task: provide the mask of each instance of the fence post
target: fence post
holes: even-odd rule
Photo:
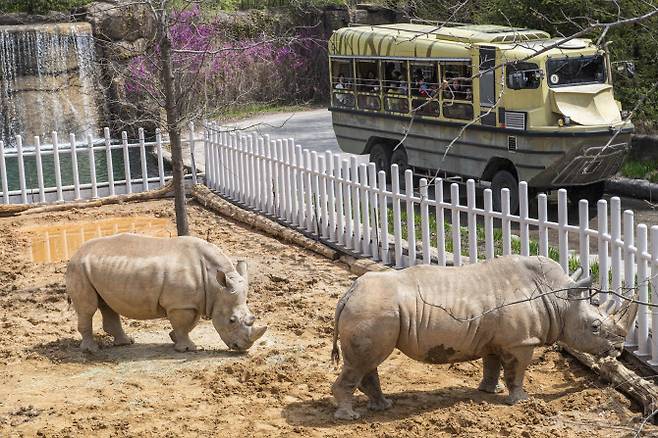
[[[460,214],[458,209],[459,203],[459,185],[456,183],[451,183],[451,216],[452,221],[451,225],[452,231],[453,253],[453,266],[457,267],[461,266],[461,237]]]
[[[528,187],[527,182],[521,181],[519,184],[519,211],[520,243],[520,254],[523,256],[529,256],[530,253],[529,242],[530,244],[528,219],[529,215],[529,210]]]
[[[210,132],[207,120],[202,121],[203,129],[203,141],[204,163],[204,169],[205,183],[207,187],[211,188],[213,178],[211,174],[212,170],[212,165],[210,155]]]
[[[71,133],[69,137],[72,167],[73,176],[74,192],[74,199],[79,201],[80,197],[80,186],[78,165],[77,154],[77,148],[75,134]]]
[[[326,170],[328,194],[328,207],[327,205],[328,214],[329,240],[332,242],[336,242],[336,227],[335,204],[334,181],[333,154],[329,151],[327,151],[325,156],[326,160]]]
[[[400,195],[399,172],[398,165],[394,163],[391,167],[391,179],[392,193],[393,215],[395,255],[395,263],[396,268],[400,268],[404,267],[402,256],[402,242],[401,219],[401,204]]]
[[[589,225],[589,208],[587,200],[581,199],[579,202],[579,262],[583,272],[582,276],[586,277],[590,275],[589,246],[589,237],[588,233]]]
[[[356,253],[361,253],[361,206],[359,193],[360,181],[358,171],[358,165],[356,157],[352,156],[350,159],[352,180],[352,200],[354,219],[353,228],[354,234],[352,247]]]
[[[607,200],[600,200],[597,202],[598,242],[597,248],[599,267],[599,282],[601,291],[599,301],[599,306],[608,299],[609,281],[608,274],[609,270],[608,251],[608,243],[606,239],[609,238],[608,229],[608,223]]]
[[[345,247],[349,249],[353,248],[353,223],[352,216],[353,212],[352,203],[352,188],[351,183],[353,178],[350,174],[350,164],[348,159],[342,159],[343,169],[343,197],[345,205],[344,211],[345,215]]]
[[[163,157],[162,142],[162,135],[160,129],[156,127],[156,133],[155,131],[156,139],[156,148],[158,164],[158,168],[159,180],[160,186],[164,186],[165,182],[164,161]]]
[[[414,266],[416,263],[416,244],[415,221],[415,212],[413,198],[413,172],[409,169],[405,169],[405,197],[407,217],[407,235],[408,251],[408,266]]]
[[[637,238],[638,242],[637,249],[637,272],[639,295],[638,293],[638,300],[643,303],[649,303],[648,284],[651,278],[648,274],[648,269],[647,257],[652,256],[647,253],[648,243],[647,227],[644,223],[637,226]],[[637,317],[638,324],[637,333],[637,338],[638,350],[633,353],[639,356],[645,356],[651,353],[648,340],[649,338],[649,331],[648,322],[649,310],[648,306],[640,304],[638,308]]]
[[[3,195],[3,204],[9,204],[10,201],[8,185],[8,181],[5,157],[4,143],[0,140],[0,174],[1,184]],[[61,193],[61,184],[59,193]]]
[[[124,163],[124,167],[126,190],[127,195],[132,193],[132,185],[130,164],[129,149],[127,135],[126,131],[122,131],[121,135],[122,137],[122,146]]]
[[[501,191],[501,196],[502,232],[502,236],[503,240],[502,245],[502,251],[503,255],[512,255],[511,246],[511,242],[510,199],[510,192],[508,188],[503,188]]]
[[[624,284],[625,292],[621,292],[624,296],[634,298],[635,278],[635,259],[633,251],[635,249],[634,222],[634,213],[630,210],[625,210],[623,216],[623,221],[624,233],[623,237],[624,243]],[[637,345],[636,333],[636,329],[633,323],[626,337],[625,346],[633,346]]]
[[[39,135],[34,137],[35,145],[35,156],[37,171],[37,180],[39,192],[39,199],[40,203],[45,203],[46,199],[45,198],[44,179],[43,172],[43,166],[41,152],[41,144]]]
[[[316,205],[314,202],[314,197],[317,192],[315,181],[315,174],[317,171],[316,162],[317,154],[313,155],[310,150],[304,149],[303,152],[303,159],[305,170],[304,179],[305,193],[304,191],[305,199],[305,205],[306,211],[304,224],[307,231],[313,233],[314,231],[314,220],[315,216],[314,207]]]
[[[368,178],[371,182],[370,187],[370,207],[372,211],[370,219],[371,223],[370,229],[371,255],[372,259],[376,261],[380,260],[379,253],[380,240],[379,231],[379,223],[381,222],[378,217],[377,174],[375,163],[368,163]]]
[[[548,230],[546,224],[548,219],[547,210],[547,195],[544,193],[540,193],[538,196],[538,223],[539,239],[538,243],[539,255],[546,257],[550,256],[549,255],[548,246]]]
[[[363,217],[363,232],[362,253],[368,257],[370,254],[370,236],[371,238],[370,229],[370,225],[369,192],[368,194],[369,183],[366,164],[361,164],[359,168],[361,184],[361,197]]]
[[[328,184],[329,182],[327,176],[328,172],[326,162],[326,156],[318,155],[318,160],[319,164],[318,171],[318,181],[320,196],[320,204],[319,202],[320,213],[319,224],[320,228],[319,232],[324,239],[328,239],[330,235],[329,233],[328,190]]]
[[[558,194],[558,229],[559,251],[559,262],[564,272],[568,273],[568,232],[566,228],[568,221],[567,198],[567,191],[564,189],[559,189]]]
[[[113,168],[110,131],[108,127],[105,127],[103,131],[104,135],[104,140],[106,160],[106,164],[108,179],[109,195],[114,197],[115,193],[115,188]]]
[[[621,230],[621,207],[620,198],[616,197],[612,197],[610,200],[610,211],[611,247],[612,256],[611,258],[612,280],[612,291],[620,294],[622,285],[621,278],[622,267]],[[615,295],[614,298],[618,305],[621,301],[621,298]]]
[[[61,166],[59,154],[59,148],[58,135],[56,131],[52,131],[53,155],[53,159],[55,175],[56,186],[57,192],[57,202],[59,203],[64,202],[63,193],[61,173]]]
[[[138,130],[138,134],[140,151],[141,170],[142,176],[142,191],[148,191],[149,189],[147,165],[146,157],[145,140],[144,129],[140,127]]]
[[[468,233],[469,259],[470,263],[477,263],[477,238],[476,217],[475,212],[476,204],[475,183],[473,179],[467,179],[467,204],[468,212],[467,217]]]
[[[484,221],[485,243],[486,258],[491,261],[495,256],[495,250],[493,228],[493,213],[492,190],[488,188],[484,190]]]
[[[98,193],[96,172],[95,157],[93,145],[93,139],[90,133],[87,136],[87,142],[89,158],[90,179],[91,187],[91,199],[98,199]]]
[[[651,303],[658,303],[658,224],[651,227],[651,279]],[[652,341],[651,350],[652,358],[648,363],[653,366],[658,366],[658,335],[658,307],[656,306],[652,306],[651,313],[651,319]]]
[[[195,146],[196,142],[195,137],[195,131],[194,122],[190,121],[188,125],[189,129],[189,143],[191,163],[192,182],[195,186],[197,183],[197,169],[195,157]]]
[[[334,154],[334,171],[335,181],[337,222],[336,225],[336,240],[339,245],[344,245],[345,240],[344,229],[344,210],[343,187],[343,180],[340,154]],[[375,208],[374,204],[372,208]],[[375,184],[374,188],[376,188]]]
[[[439,266],[446,266],[445,229],[445,223],[444,208],[443,181],[441,178],[437,178],[434,183],[436,208],[435,210],[437,233],[437,242],[438,262]]]
[[[421,234],[422,242],[422,250],[423,264],[427,265],[431,264],[431,256],[430,249],[431,245],[429,237],[430,236],[429,227],[428,185],[427,178],[422,178],[420,181],[420,185],[419,189],[420,193]]]
[[[272,146],[269,136],[265,136],[264,143],[266,151],[266,163],[265,167],[266,173],[266,189],[267,191],[266,196],[267,210],[268,214],[274,216],[276,212],[275,207],[275,200],[274,196],[276,184],[275,181],[275,175],[273,174],[274,168]]]
[[[299,202],[297,198],[298,192],[298,176],[299,172],[297,168],[298,165],[294,141],[292,138],[288,140],[288,149],[289,153],[288,168],[289,180],[288,185],[290,193],[288,209],[289,209],[288,218],[288,222],[294,226],[298,226],[297,219],[298,212],[297,210]]]
[[[381,259],[384,264],[389,264],[389,250],[388,227],[388,209],[386,197],[386,183],[387,179],[386,172],[382,170],[378,171],[379,195],[379,211],[380,223]]]
[[[21,203],[26,204],[28,199],[27,198],[26,180],[25,175],[24,161],[23,150],[22,138],[19,134],[16,137],[16,149],[18,165],[19,179],[19,186],[21,194]]]

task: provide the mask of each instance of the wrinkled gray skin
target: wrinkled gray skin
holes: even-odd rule
[[[386,410],[392,403],[382,395],[377,368],[396,348],[415,360],[436,364],[460,362],[483,358],[483,378],[478,389],[492,394],[501,390],[498,384],[502,368],[509,393],[507,401],[510,405],[527,398],[522,386],[526,368],[531,360],[534,348],[560,341],[577,350],[598,355],[617,354],[623,343],[628,326],[634,317],[634,310],[626,312],[624,321],[609,315],[582,299],[583,288],[564,273],[559,265],[548,258],[509,256],[482,263],[460,267],[417,266],[398,271],[368,273],[359,278],[339,301],[336,311],[333,357],[337,364],[339,357],[337,339],[339,335],[344,358],[343,370],[331,388],[338,407],[334,417],[341,419],[356,419],[360,416],[352,407],[354,390],[358,388],[369,397],[368,407],[373,410]],[[532,296],[543,296],[528,300]]]
[[[114,338],[114,345],[126,345],[135,342],[123,331],[119,315],[134,319],[168,318],[173,329],[170,333],[176,351],[196,350],[195,344],[189,339],[189,334],[201,317],[211,318],[215,329],[229,348],[241,351],[247,350],[266,331],[266,326],[254,326],[255,318],[247,306],[248,279],[246,262],[240,260],[236,266],[215,246],[197,237],[156,238],[130,234],[120,234],[91,240],[83,244],[69,262],[66,274],[66,288],[78,316],[78,329],[82,336],[81,350],[92,352],[98,351],[98,346],[93,337],[92,318],[97,309],[101,310],[104,330]]]

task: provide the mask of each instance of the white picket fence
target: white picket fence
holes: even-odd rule
[[[345,159],[340,154],[308,152],[291,139],[278,139],[227,131],[216,125],[206,125],[204,144],[207,186],[224,196],[254,210],[275,218],[327,242],[338,245],[357,254],[401,268],[416,264],[447,264],[451,255],[454,266],[494,258],[496,244],[502,245],[502,255],[512,254],[514,245],[520,254],[558,255],[559,264],[568,272],[570,260],[581,266],[585,276],[591,275],[593,263],[598,263],[598,282],[600,289],[628,295],[632,288],[638,288],[640,301],[658,303],[658,226],[635,225],[633,211],[622,211],[619,197],[597,201],[597,228],[591,228],[587,200],[581,200],[578,207],[578,225],[568,224],[567,190],[558,190],[557,222],[549,220],[548,200],[545,194],[538,195],[537,217],[530,215],[527,183],[519,183],[519,214],[510,214],[509,189],[502,190],[502,212],[492,210],[492,190],[484,189],[484,207],[476,207],[476,188],[473,179],[466,182],[466,204],[460,202],[460,185],[452,182],[449,194],[444,193],[444,181],[438,178],[430,182],[422,178],[414,191],[412,171],[406,170],[405,190],[401,191],[396,164],[391,167],[392,180],[389,189],[384,171],[377,173],[374,164],[358,164],[355,158]],[[658,367],[658,337],[652,341],[651,333],[658,333],[658,307],[640,306],[635,330],[627,337],[627,346],[637,346],[636,354]],[[568,235],[578,234],[578,248],[570,252]],[[621,302],[620,296],[603,292],[598,298],[600,302],[611,299]],[[557,248],[549,248],[549,233],[557,233]],[[495,241],[494,222],[500,223],[502,234]],[[451,225],[448,231],[444,227],[444,216],[449,215]],[[596,252],[590,255],[590,242],[596,240]],[[512,225],[518,227],[518,237],[512,234]],[[478,240],[482,237],[482,227],[478,227],[478,219],[483,225],[484,242]],[[530,238],[531,230],[537,235],[535,242]],[[445,249],[451,241],[452,255]]]
[[[94,142],[90,134],[84,142],[77,141],[74,134],[70,134],[68,143],[60,143],[57,132],[53,132],[46,145],[39,136],[34,137],[34,144],[26,145],[20,135],[15,138],[15,147],[8,148],[0,141],[0,202],[7,204],[46,203],[99,198],[114,195],[136,193],[163,186],[171,177],[165,170],[163,155],[163,148],[165,144],[159,131],[156,132],[155,141],[149,142],[145,141],[144,130],[140,128],[138,142],[129,142],[126,133],[122,133],[121,142],[115,142],[110,136],[109,128],[105,128],[103,138]],[[115,166],[112,151],[122,150],[120,168],[124,177],[115,181]],[[135,171],[131,169],[131,157],[130,150],[139,150],[140,171],[138,177],[134,176]],[[157,173],[152,168],[149,176],[147,153],[153,147],[155,152],[157,164]],[[96,162],[100,156],[105,160],[105,165],[100,167],[107,171],[106,178],[98,178],[97,173],[99,167]],[[52,156],[52,167],[44,171],[44,161]],[[17,178],[18,188],[10,189],[10,182],[14,182]],[[54,173],[54,180],[49,183],[47,178]],[[29,167],[25,161],[34,159]],[[9,180],[10,170],[14,179]],[[64,179],[70,179],[70,183],[66,183]],[[89,182],[80,182],[86,178]]]

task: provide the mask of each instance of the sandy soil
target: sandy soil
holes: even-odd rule
[[[163,201],[0,220],[0,436],[180,436],[184,435],[255,436],[328,436],[341,437],[386,436],[520,436],[524,437],[631,436],[642,416],[624,396],[605,386],[575,361],[550,348],[538,350],[525,382],[531,399],[512,407],[502,404],[504,395],[488,395],[475,390],[481,375],[481,361],[441,366],[416,363],[396,352],[380,368],[383,390],[395,401],[392,409],[382,413],[367,413],[364,395],[359,395],[357,409],[366,415],[353,423],[335,422],[329,388],[338,373],[329,362],[334,307],[338,298],[355,278],[340,264],[257,233],[196,206],[191,207],[191,227],[194,233],[222,247],[230,256],[248,258],[251,281],[250,306],[270,327],[263,340],[244,355],[228,352],[208,321],[203,321],[191,334],[203,351],[176,354],[168,338],[167,321],[124,321],[128,332],[136,338],[135,346],[112,348],[96,320],[96,330],[104,348],[98,356],[81,355],[74,311],[68,309],[63,281],[65,262],[34,264],[29,261],[29,235],[19,230],[24,226],[123,216],[172,217],[172,202]]]

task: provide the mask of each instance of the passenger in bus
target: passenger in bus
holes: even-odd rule
[[[379,91],[379,82],[374,72],[370,71],[371,72],[368,72],[367,78],[365,82],[365,90],[363,91],[370,91],[368,92],[378,93]]]
[[[336,84],[334,88],[338,90],[346,90],[351,88],[351,85],[346,81],[343,73],[339,73]],[[335,93],[336,99],[341,105],[346,105],[350,104],[351,96],[347,94],[339,93]]]

